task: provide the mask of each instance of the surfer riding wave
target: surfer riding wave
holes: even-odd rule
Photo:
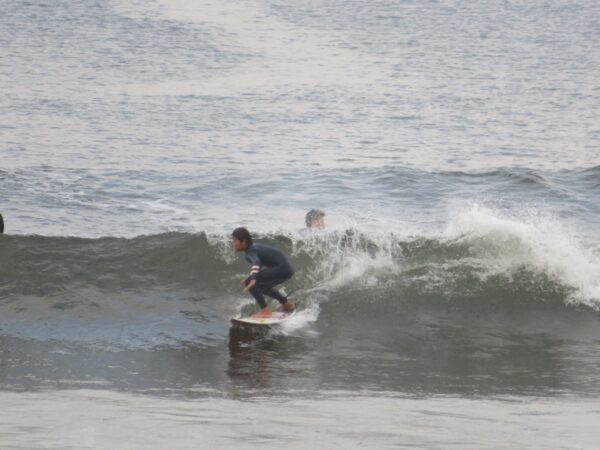
[[[280,302],[282,311],[291,311],[295,309],[295,304],[274,287],[292,278],[294,270],[287,256],[281,251],[273,247],[264,244],[254,243],[250,234],[246,228],[240,227],[234,230],[232,234],[233,247],[236,252],[244,251],[246,260],[252,265],[250,275],[240,281],[244,286],[244,293],[250,292],[260,307],[260,311],[251,317],[266,318],[271,317],[272,313],[267,305],[264,294]]]

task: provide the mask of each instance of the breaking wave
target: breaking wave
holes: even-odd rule
[[[393,233],[367,233],[354,229],[322,233],[259,234],[255,239],[281,248],[290,255],[297,274],[287,285],[287,289],[299,298],[310,298],[318,302],[326,302],[332,298],[345,297],[345,303],[359,307],[360,303],[381,303],[382,308],[389,308],[389,302],[454,302],[458,305],[472,302],[525,303],[542,302],[598,308],[600,304],[600,259],[596,251],[575,240],[558,222],[545,218],[522,221],[499,217],[488,211],[474,208],[457,215],[437,236],[400,236]],[[108,237],[97,239],[33,236],[3,236],[0,240],[0,262],[3,267],[3,279],[0,284],[1,308],[18,303],[21,298],[59,299],[61,304],[81,303],[82,291],[108,301],[117,293],[170,292],[172,296],[207,295],[221,297],[234,297],[239,294],[238,277],[248,270],[243,258],[233,253],[227,236],[205,234],[167,233],[129,239]]]

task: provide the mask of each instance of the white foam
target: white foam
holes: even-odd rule
[[[307,329],[309,325],[317,321],[320,312],[320,308],[318,302],[311,302],[309,299],[308,306],[303,309],[299,309],[296,314],[295,314],[282,324],[281,331],[285,334],[293,334],[299,331],[305,332],[309,334],[316,334],[316,332],[311,332]]]
[[[364,252],[357,252],[353,254],[340,255],[338,262],[337,268],[331,279],[329,280],[328,285],[332,288],[340,287],[355,280],[363,278],[371,272],[384,270],[394,266],[389,254],[379,251],[376,255],[372,256]],[[366,281],[372,279],[372,277],[367,277]],[[326,264],[330,264],[329,260]]]
[[[364,284],[373,280],[377,284],[377,277],[373,279],[372,274],[383,275],[395,271],[397,267],[393,257],[394,248],[397,243],[395,236],[385,233],[370,232],[366,235],[355,228],[346,231],[307,233],[301,236],[303,244],[302,250],[310,254],[315,264],[311,271],[311,275],[314,280],[322,283],[317,290],[332,290],[353,282],[359,280]]]
[[[523,218],[503,217],[503,213],[479,205],[475,205],[468,209],[460,212],[450,220],[444,234],[447,239],[466,239],[471,245],[473,250],[491,272],[510,271],[522,265],[534,268],[575,289],[575,293],[569,300],[596,308],[600,308],[600,258],[575,238],[556,218],[533,211],[522,211]]]

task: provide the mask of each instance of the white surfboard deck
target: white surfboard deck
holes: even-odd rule
[[[277,325],[281,324],[287,320],[297,312],[294,310],[290,312],[278,312],[280,311],[273,312],[271,318],[254,318],[250,317],[238,318],[232,318],[231,321],[232,325],[238,324],[260,326],[270,326]]]

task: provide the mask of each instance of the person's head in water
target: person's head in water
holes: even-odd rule
[[[306,214],[305,221],[307,228],[324,229],[325,227],[325,222],[324,220],[325,214],[322,210],[316,209],[312,209]]]
[[[0,213],[0,234],[3,234],[4,230],[4,223],[2,215]]]
[[[242,227],[237,227],[232,233],[232,240],[234,249],[236,252],[245,251],[252,245],[252,238],[249,232],[246,228]]]

